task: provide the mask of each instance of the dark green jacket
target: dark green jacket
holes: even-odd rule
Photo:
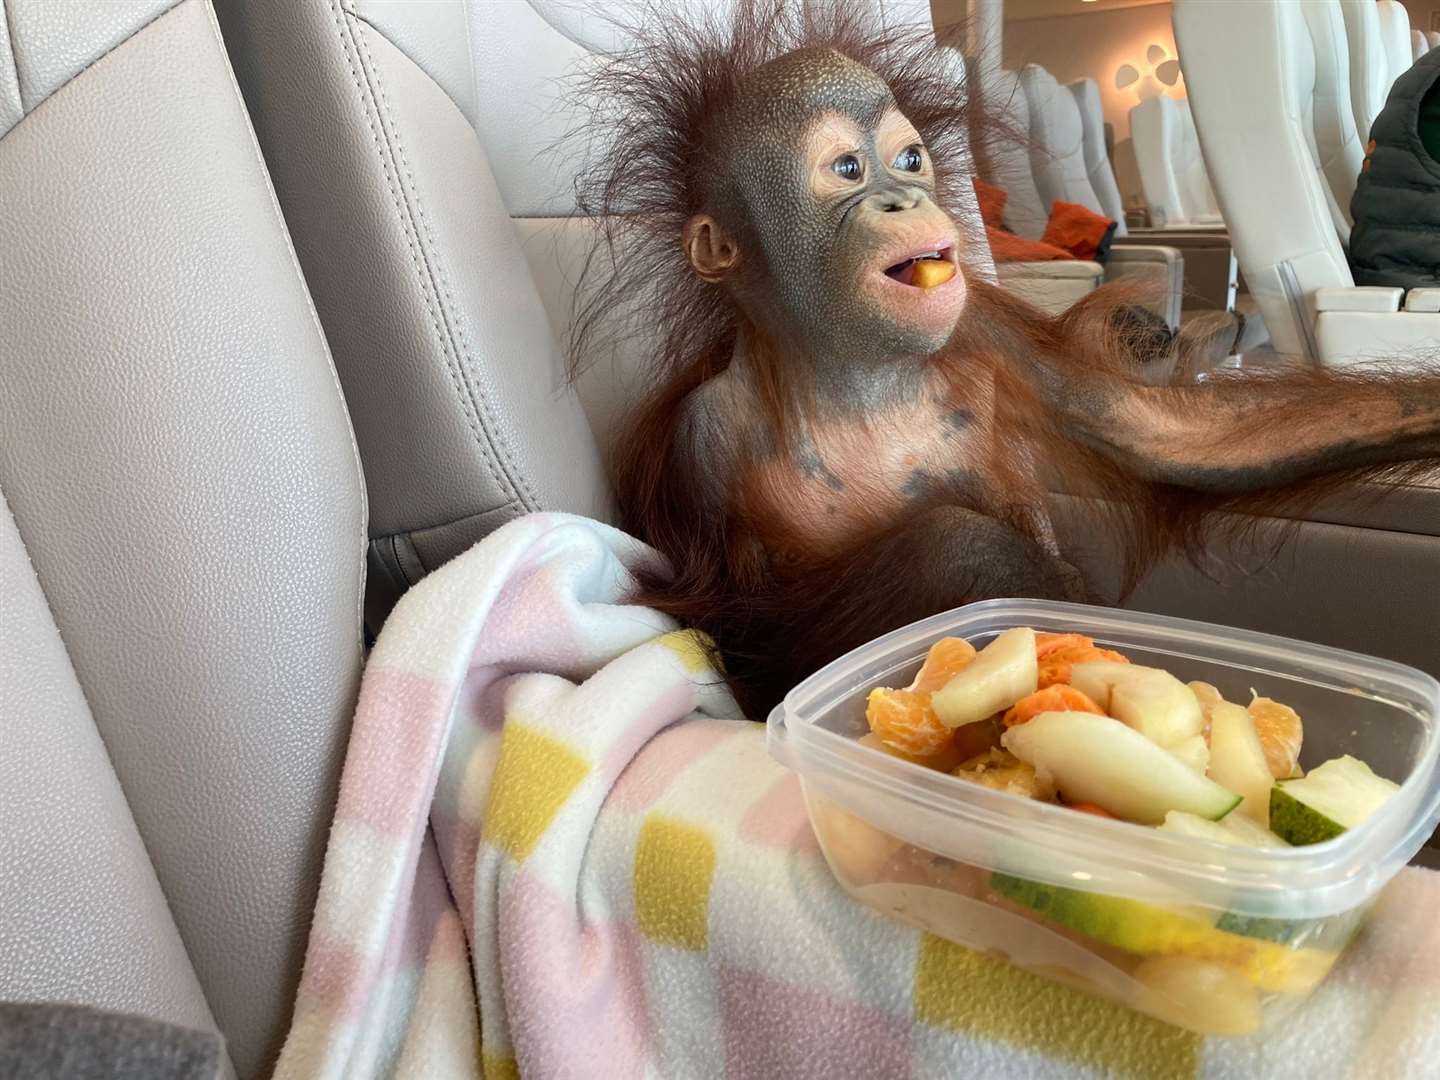
[[[1394,83],[1386,104],[1372,126],[1366,159],[1351,206],[1354,224],[1350,247],[1350,261],[1356,285],[1415,287],[1440,286],[1440,49],[1426,53]]]

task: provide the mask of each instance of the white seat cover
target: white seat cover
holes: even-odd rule
[[[1431,46],[1426,34],[1418,30],[1411,30],[1412,51],[1413,59],[1418,60],[1429,51]]]
[[[1370,129],[1386,101],[1391,83],[1390,62],[1385,48],[1379,8],[1375,0],[1339,0],[1348,42],[1350,89],[1355,128],[1362,144],[1368,141]]]
[[[1031,128],[1030,112],[1024,90],[1017,75],[1010,71],[994,70],[981,76],[985,107],[1001,117],[1005,129],[998,134],[987,148],[986,159],[989,174],[985,179],[1008,193],[1004,217],[1008,227],[1019,236],[1037,240],[1043,236],[1049,219],[1050,203],[1043,199],[1036,185],[1028,144]]]
[[[1175,101],[1167,97],[1156,97],[1142,102],[1131,109],[1129,115],[1132,141],[1141,182],[1152,219],[1155,223],[1177,224],[1189,219],[1181,197],[1175,157],[1179,142],[1179,119]]]
[[[1117,235],[1125,235],[1124,206],[1105,144],[1103,111],[1098,85],[1094,79],[1084,78],[1069,84],[1068,88],[1075,99],[1082,120],[1082,144],[1087,173],[1092,187],[1106,215],[1117,223]]]
[[[1310,127],[1316,160],[1326,180],[1331,216],[1342,244],[1348,244],[1351,223],[1350,205],[1364,160],[1364,144],[1356,128],[1352,105],[1348,36],[1343,14],[1334,0],[1309,0],[1304,6],[1305,20],[1310,36],[1315,68]]]
[[[1435,31],[1431,30],[1425,34],[1429,47],[1432,48],[1440,47],[1440,31]]]
[[[1045,68],[1031,64],[1019,73],[1029,108],[1032,145],[1030,158],[1037,188],[1047,208],[1060,200],[1081,205],[1101,215],[1105,212],[1089,180],[1083,149],[1083,125],[1077,101]]]
[[[1389,82],[1386,87],[1387,97],[1391,85],[1413,64],[1415,58],[1410,36],[1410,25],[1408,12],[1400,0],[1377,0],[1383,43],[1388,60]]]

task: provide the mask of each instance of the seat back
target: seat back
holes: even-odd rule
[[[1339,0],[1348,43],[1350,87],[1355,127],[1363,145],[1368,139],[1371,126],[1386,102],[1393,79],[1390,72],[1390,63],[1381,26],[1380,9],[1375,0]]]
[[[1098,84],[1091,78],[1083,78],[1069,84],[1068,88],[1075,99],[1082,122],[1082,148],[1088,178],[1105,215],[1118,223],[1118,228],[1123,231],[1125,215],[1124,207],[1106,146],[1104,119]]]
[[[1410,23],[1408,11],[1399,0],[1377,0],[1377,4],[1382,40],[1386,54],[1389,80],[1386,87],[1387,96],[1391,86],[1414,62],[1413,48],[1410,36]]]
[[[1355,127],[1350,79],[1350,44],[1343,14],[1335,0],[1305,0],[1304,13],[1315,60],[1314,88],[1312,93],[1310,130],[1317,162],[1325,178],[1331,217],[1342,244],[1348,244],[1352,219],[1350,207],[1364,159],[1364,141]]]
[[[1428,45],[1431,49],[1440,47],[1440,31],[1432,31],[1425,32]]]
[[[605,519],[612,513],[606,480],[586,418],[565,377],[565,364],[507,210],[505,189],[521,214],[553,207],[560,188],[540,158],[551,129],[532,124],[528,107],[552,100],[565,51],[521,24],[503,29],[488,24],[496,9],[530,5],[404,0],[216,0],[228,44],[346,392],[365,468],[371,511],[369,622],[375,626],[402,590],[506,521],[535,510],[565,510]],[[507,140],[487,149],[480,133],[500,109],[517,120]],[[538,103],[499,81],[522,61],[534,81]]]
[[[1129,121],[1138,171],[1152,221],[1158,224],[1180,224],[1189,222],[1189,214],[1183,200],[1177,171],[1178,157],[1182,142],[1178,104],[1170,97],[1160,96],[1143,101],[1130,110]]]
[[[1030,64],[1019,73],[1029,109],[1031,141],[1030,160],[1036,184],[1045,205],[1051,208],[1057,200],[1080,204],[1098,214],[1105,214],[1105,209],[1090,180],[1084,152],[1084,126],[1076,97],[1059,84],[1044,67]],[[1123,217],[1118,224],[1117,235],[1124,235]]]
[[[1430,50],[1430,43],[1425,33],[1418,30],[1411,30],[1412,54],[1414,60],[1418,60]]]
[[[0,1000],[84,1003],[223,1032],[237,1073],[258,1075],[284,1035],[305,942],[361,663],[360,602],[365,516],[361,477],[342,397],[206,0],[151,0],[68,6],[62,19],[51,0],[6,0],[0,22],[0,327],[0,847]]]
[[[1019,236],[1037,240],[1043,236],[1048,223],[1051,204],[1043,198],[1037,186],[1031,163],[1030,148],[1031,117],[1026,96],[1017,74],[999,68],[981,72],[979,80],[985,108],[1002,121],[985,151],[986,180],[1008,192],[1004,218],[1007,226]]]
[[[1244,276],[1262,310],[1277,351],[1319,358],[1313,335],[1315,289],[1353,284],[1336,227],[1333,195],[1320,162],[1315,129],[1317,50],[1311,27],[1330,24],[1321,16],[1334,0],[1296,5],[1292,0],[1250,0],[1240,5],[1216,5],[1205,0],[1175,0],[1173,15],[1180,58],[1203,153]]]

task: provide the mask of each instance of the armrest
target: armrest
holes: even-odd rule
[[[1098,287],[1104,275],[1104,268],[1097,263],[1071,260],[1001,263],[997,265],[997,274],[1000,286],[1051,315],[1059,315]]]
[[[1074,260],[1053,260],[1049,261],[1033,261],[1007,262],[997,264],[997,273],[1002,279],[1023,277],[1030,278],[1045,278],[1055,280],[1067,279],[1071,280],[1084,279],[1097,282],[1104,277],[1104,268],[1097,262]]]
[[[1316,309],[1315,340],[1321,362],[1335,364],[1383,360],[1432,371],[1440,368],[1440,296],[1440,290],[1422,289],[1400,310],[1405,290],[1389,287],[1318,288],[1313,295]]]
[[[1364,286],[1328,287],[1316,289],[1314,296],[1316,312],[1356,312],[1391,313],[1399,311],[1404,293],[1403,289],[1396,287]]]
[[[1172,265],[1183,264],[1183,254],[1177,247],[1167,245],[1133,244],[1122,240],[1115,243],[1110,250],[1109,262],[1112,266],[1116,264],[1145,263]]]
[[[1406,312],[1425,313],[1431,313],[1440,312],[1440,288],[1418,288],[1409,290],[1405,299],[1405,308]]]

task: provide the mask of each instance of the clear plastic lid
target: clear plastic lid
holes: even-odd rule
[[[1439,683],[1414,668],[1346,651],[1159,615],[1034,600],[994,600],[955,609],[893,632],[831,663],[793,689],[768,719],[770,753],[812,785],[871,824],[919,847],[954,860],[1054,885],[1154,902],[1195,905],[1255,916],[1306,918],[1334,914],[1368,901],[1411,858],[1433,831],[1440,814]],[[1247,702],[1252,690],[1295,707],[1305,721],[1302,764],[1307,768],[1348,752],[1367,762],[1376,773],[1402,784],[1401,790],[1367,821],[1326,843],[1280,850],[1229,846],[1085,814],[987,788],[874,751],[855,742],[866,731],[865,698],[874,686],[905,686],[936,639],[961,636],[979,647],[1014,626],[1085,634],[1141,664],[1164,668],[1182,679],[1211,681],[1230,700]]]

